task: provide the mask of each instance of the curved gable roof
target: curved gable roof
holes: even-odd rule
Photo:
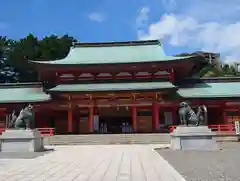
[[[74,45],[71,49],[69,53],[65,58],[57,60],[51,61],[33,61],[31,62],[43,64],[66,65],[89,65],[100,64],[133,63],[155,62],[168,61],[179,60],[189,58],[194,56],[184,56],[180,57],[170,56],[166,56],[166,55],[161,44],[158,40],[151,40],[147,41],[122,42],[98,43],[82,43]]]

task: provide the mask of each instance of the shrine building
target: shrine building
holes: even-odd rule
[[[29,103],[34,106],[35,114],[35,127],[40,128],[55,128],[56,134],[78,134],[101,133],[141,133],[164,132],[168,126],[179,124],[178,111],[180,101],[190,101],[193,108],[202,104],[206,105],[208,112],[208,124],[224,124],[231,123],[234,117],[239,115],[240,104],[239,100],[240,96],[240,79],[212,78],[196,78],[196,76],[203,68],[215,63],[202,55],[182,56],[167,56],[164,52],[161,42],[157,40],[150,40],[148,41],[115,42],[103,43],[77,43],[72,46],[69,53],[65,58],[58,60],[34,61],[28,61],[38,72],[38,82],[32,83],[0,84],[0,110],[1,116],[0,123],[0,127],[5,127],[12,111],[15,110],[20,111],[24,104]]]

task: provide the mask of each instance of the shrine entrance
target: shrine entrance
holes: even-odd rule
[[[100,133],[113,134],[128,133],[132,133],[132,120],[131,113],[128,108],[123,107],[120,107],[116,108],[100,108],[99,111],[99,131]]]

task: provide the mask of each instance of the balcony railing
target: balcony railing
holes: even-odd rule
[[[36,128],[40,131],[41,135],[42,136],[54,136],[55,130],[54,128]],[[7,129],[5,128],[0,128],[0,135]]]
[[[235,125],[233,124],[218,124],[214,125],[208,125],[208,126],[213,132],[217,132],[217,134],[224,135],[235,135],[236,133],[235,129]],[[177,126],[175,125],[171,126],[169,126],[169,131],[172,132],[173,132],[174,128],[175,130]]]

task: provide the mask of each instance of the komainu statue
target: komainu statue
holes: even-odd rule
[[[9,126],[10,128],[25,129],[30,129],[32,124],[34,120],[34,115],[33,106],[31,106],[30,104],[25,106],[24,107],[20,112],[17,118],[16,114],[15,116],[15,111],[13,111],[11,120]]]
[[[180,121],[181,125],[187,125],[185,126],[192,125],[198,126],[201,125],[207,125],[207,109],[205,105],[200,105],[197,110],[197,112],[196,114],[192,108],[191,108],[189,104],[185,102],[181,102],[180,104],[179,113]]]

